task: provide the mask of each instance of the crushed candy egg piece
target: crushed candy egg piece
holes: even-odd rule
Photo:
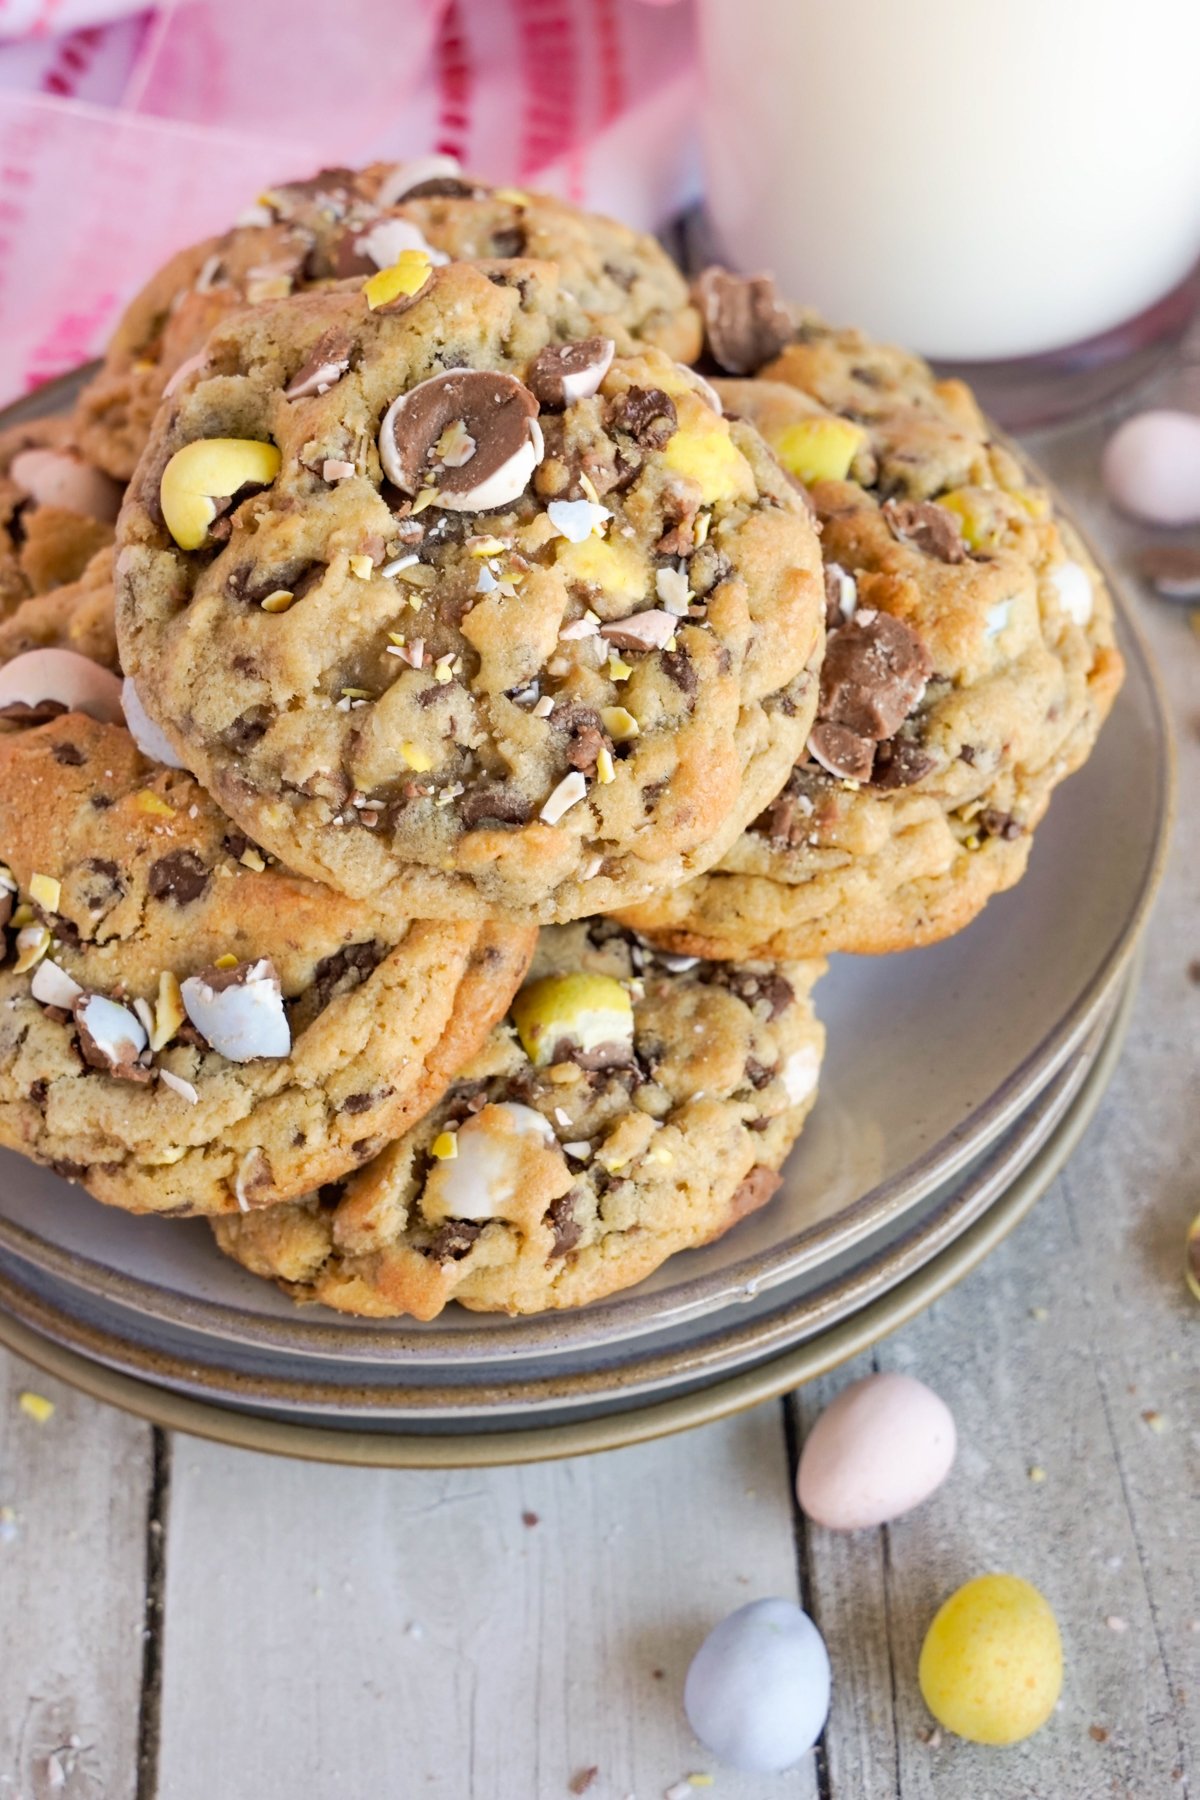
[[[400,300],[416,296],[430,279],[432,265],[430,257],[425,251],[409,249],[402,252],[395,263],[368,278],[362,287],[369,309],[373,311],[391,305]]]
[[[826,480],[845,480],[856,456],[867,443],[867,434],[859,425],[834,416],[799,420],[771,436],[771,446],[779,460],[790,473],[807,485]]]
[[[32,901],[44,910],[52,913],[58,910],[61,897],[61,885],[58,880],[40,873],[34,873],[31,877],[29,890]]]
[[[610,976],[582,972],[544,977],[527,984],[517,995],[511,1010],[521,1044],[535,1068],[555,1063],[564,1042],[586,1055],[610,1049],[617,1053],[612,1060],[625,1060],[632,1047],[634,1026],[632,1003],[627,988]]]
[[[727,422],[705,408],[701,418],[673,433],[662,451],[663,462],[672,473],[691,479],[699,486],[702,504],[711,505],[721,501],[752,499],[756,492],[753,474],[749,464],[732,440]]]
[[[56,1410],[54,1402],[35,1392],[26,1389],[20,1394],[18,1404],[22,1412],[39,1424],[47,1424]]]
[[[281,465],[281,454],[275,445],[251,439],[215,438],[195,440],[179,449],[166,464],[160,482],[160,502],[167,529],[180,548],[191,551],[201,547],[218,512],[216,500],[230,498],[247,485],[266,486],[275,480]]]

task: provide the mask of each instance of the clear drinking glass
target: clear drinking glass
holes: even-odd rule
[[[710,226],[721,256],[743,271],[771,268],[789,296],[814,304],[829,318],[908,345],[971,379],[990,408],[1008,423],[1027,424],[1109,396],[1181,331],[1195,305],[1200,238],[1200,2],[1194,0],[829,0],[698,0],[705,93],[702,119]]]

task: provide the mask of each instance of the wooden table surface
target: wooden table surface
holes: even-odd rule
[[[0,1352],[0,1800],[342,1800],[343,1795],[484,1800],[654,1800],[691,1773],[715,1800],[1112,1800],[1177,1800],[1200,1768],[1196,1307],[1181,1279],[1184,1232],[1200,1201],[1200,644],[1185,611],[1142,596],[1139,611],[1159,656],[1179,727],[1181,807],[1170,871],[1154,918],[1136,1017],[1112,1088],[1068,1168],[1017,1232],[959,1288],[874,1352],[796,1396],[673,1440],[563,1464],[482,1473],[381,1472],[294,1464],[168,1435],[79,1396]],[[719,1769],[690,1735],[679,1704],[688,1659],[712,1623],[750,1597],[798,1596],[826,1635],[835,1672],[833,1711],[819,1752],[782,1777],[750,1777]],[[914,1676],[922,1633],[938,1602],[963,1579],[992,1567],[1023,1573],[1050,1597],[1064,1632],[1067,1668],[1063,1702],[1049,1725],[1024,1747],[992,1751],[931,1735]],[[945,1488],[910,1519],[848,1539],[801,1526],[790,1495],[796,1445],[825,1400],[870,1367],[912,1370],[947,1397],[959,1421],[960,1457]],[[1031,439],[1032,446],[1119,562],[1139,535],[1108,514],[1097,492],[1096,462],[1107,421]],[[1177,364],[1156,388],[1200,409],[1200,357]],[[54,1400],[53,1418],[39,1424],[18,1406],[27,1388]]]

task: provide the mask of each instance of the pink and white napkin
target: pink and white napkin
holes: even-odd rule
[[[694,197],[697,184],[693,123],[697,101],[689,7],[645,6],[637,0],[258,0],[174,0],[136,11],[124,0],[0,0],[0,399],[14,396],[98,353],[124,302],[174,249],[227,226],[265,185],[330,165],[443,151],[495,182],[540,186],[650,229]]]

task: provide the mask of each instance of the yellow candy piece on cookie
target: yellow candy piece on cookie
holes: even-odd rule
[[[577,544],[565,539],[558,540],[555,565],[563,571],[567,579],[600,588],[611,599],[635,601],[645,597],[649,581],[648,567],[640,552],[627,540],[620,538],[610,540],[589,536]]]
[[[217,512],[216,500],[230,498],[247,485],[269,486],[279,472],[282,457],[275,445],[254,440],[215,438],[195,440],[175,453],[165,467],[160,484],[160,500],[165,524],[176,543],[184,550],[195,550],[203,544]]]
[[[964,1584],[942,1605],[929,1627],[920,1655],[918,1674],[923,1699],[942,1727],[972,1742],[997,1745],[1013,1744],[1030,1736],[1046,1722],[1057,1703],[1062,1688],[1062,1646],[1054,1613],[1038,1590],[1018,1576],[991,1573]]]
[[[770,437],[771,447],[784,467],[807,486],[823,480],[845,480],[856,456],[867,444],[867,434],[861,427],[837,416],[803,419],[785,427]]]
[[[749,464],[733,442],[726,421],[705,409],[704,413],[674,433],[661,452],[664,463],[672,472],[696,481],[700,489],[702,502],[707,505],[729,500],[752,499],[756,492],[753,474]]]
[[[363,290],[369,309],[373,311],[382,309],[400,300],[413,297],[424,287],[431,274],[431,259],[426,252],[415,249],[402,251],[395,264],[378,271],[364,283]]]
[[[523,1048],[535,1067],[544,1067],[560,1059],[563,1043],[585,1054],[614,1048],[613,1061],[621,1060],[633,1041],[633,1012],[629,992],[616,980],[607,976],[582,972],[543,978],[528,983],[518,994],[512,1006],[512,1016]]]
[[[953,514],[958,521],[962,538],[970,550],[981,550],[994,547],[1002,537],[1004,521],[994,505],[981,493],[968,489],[956,489],[939,495],[936,503]]]

